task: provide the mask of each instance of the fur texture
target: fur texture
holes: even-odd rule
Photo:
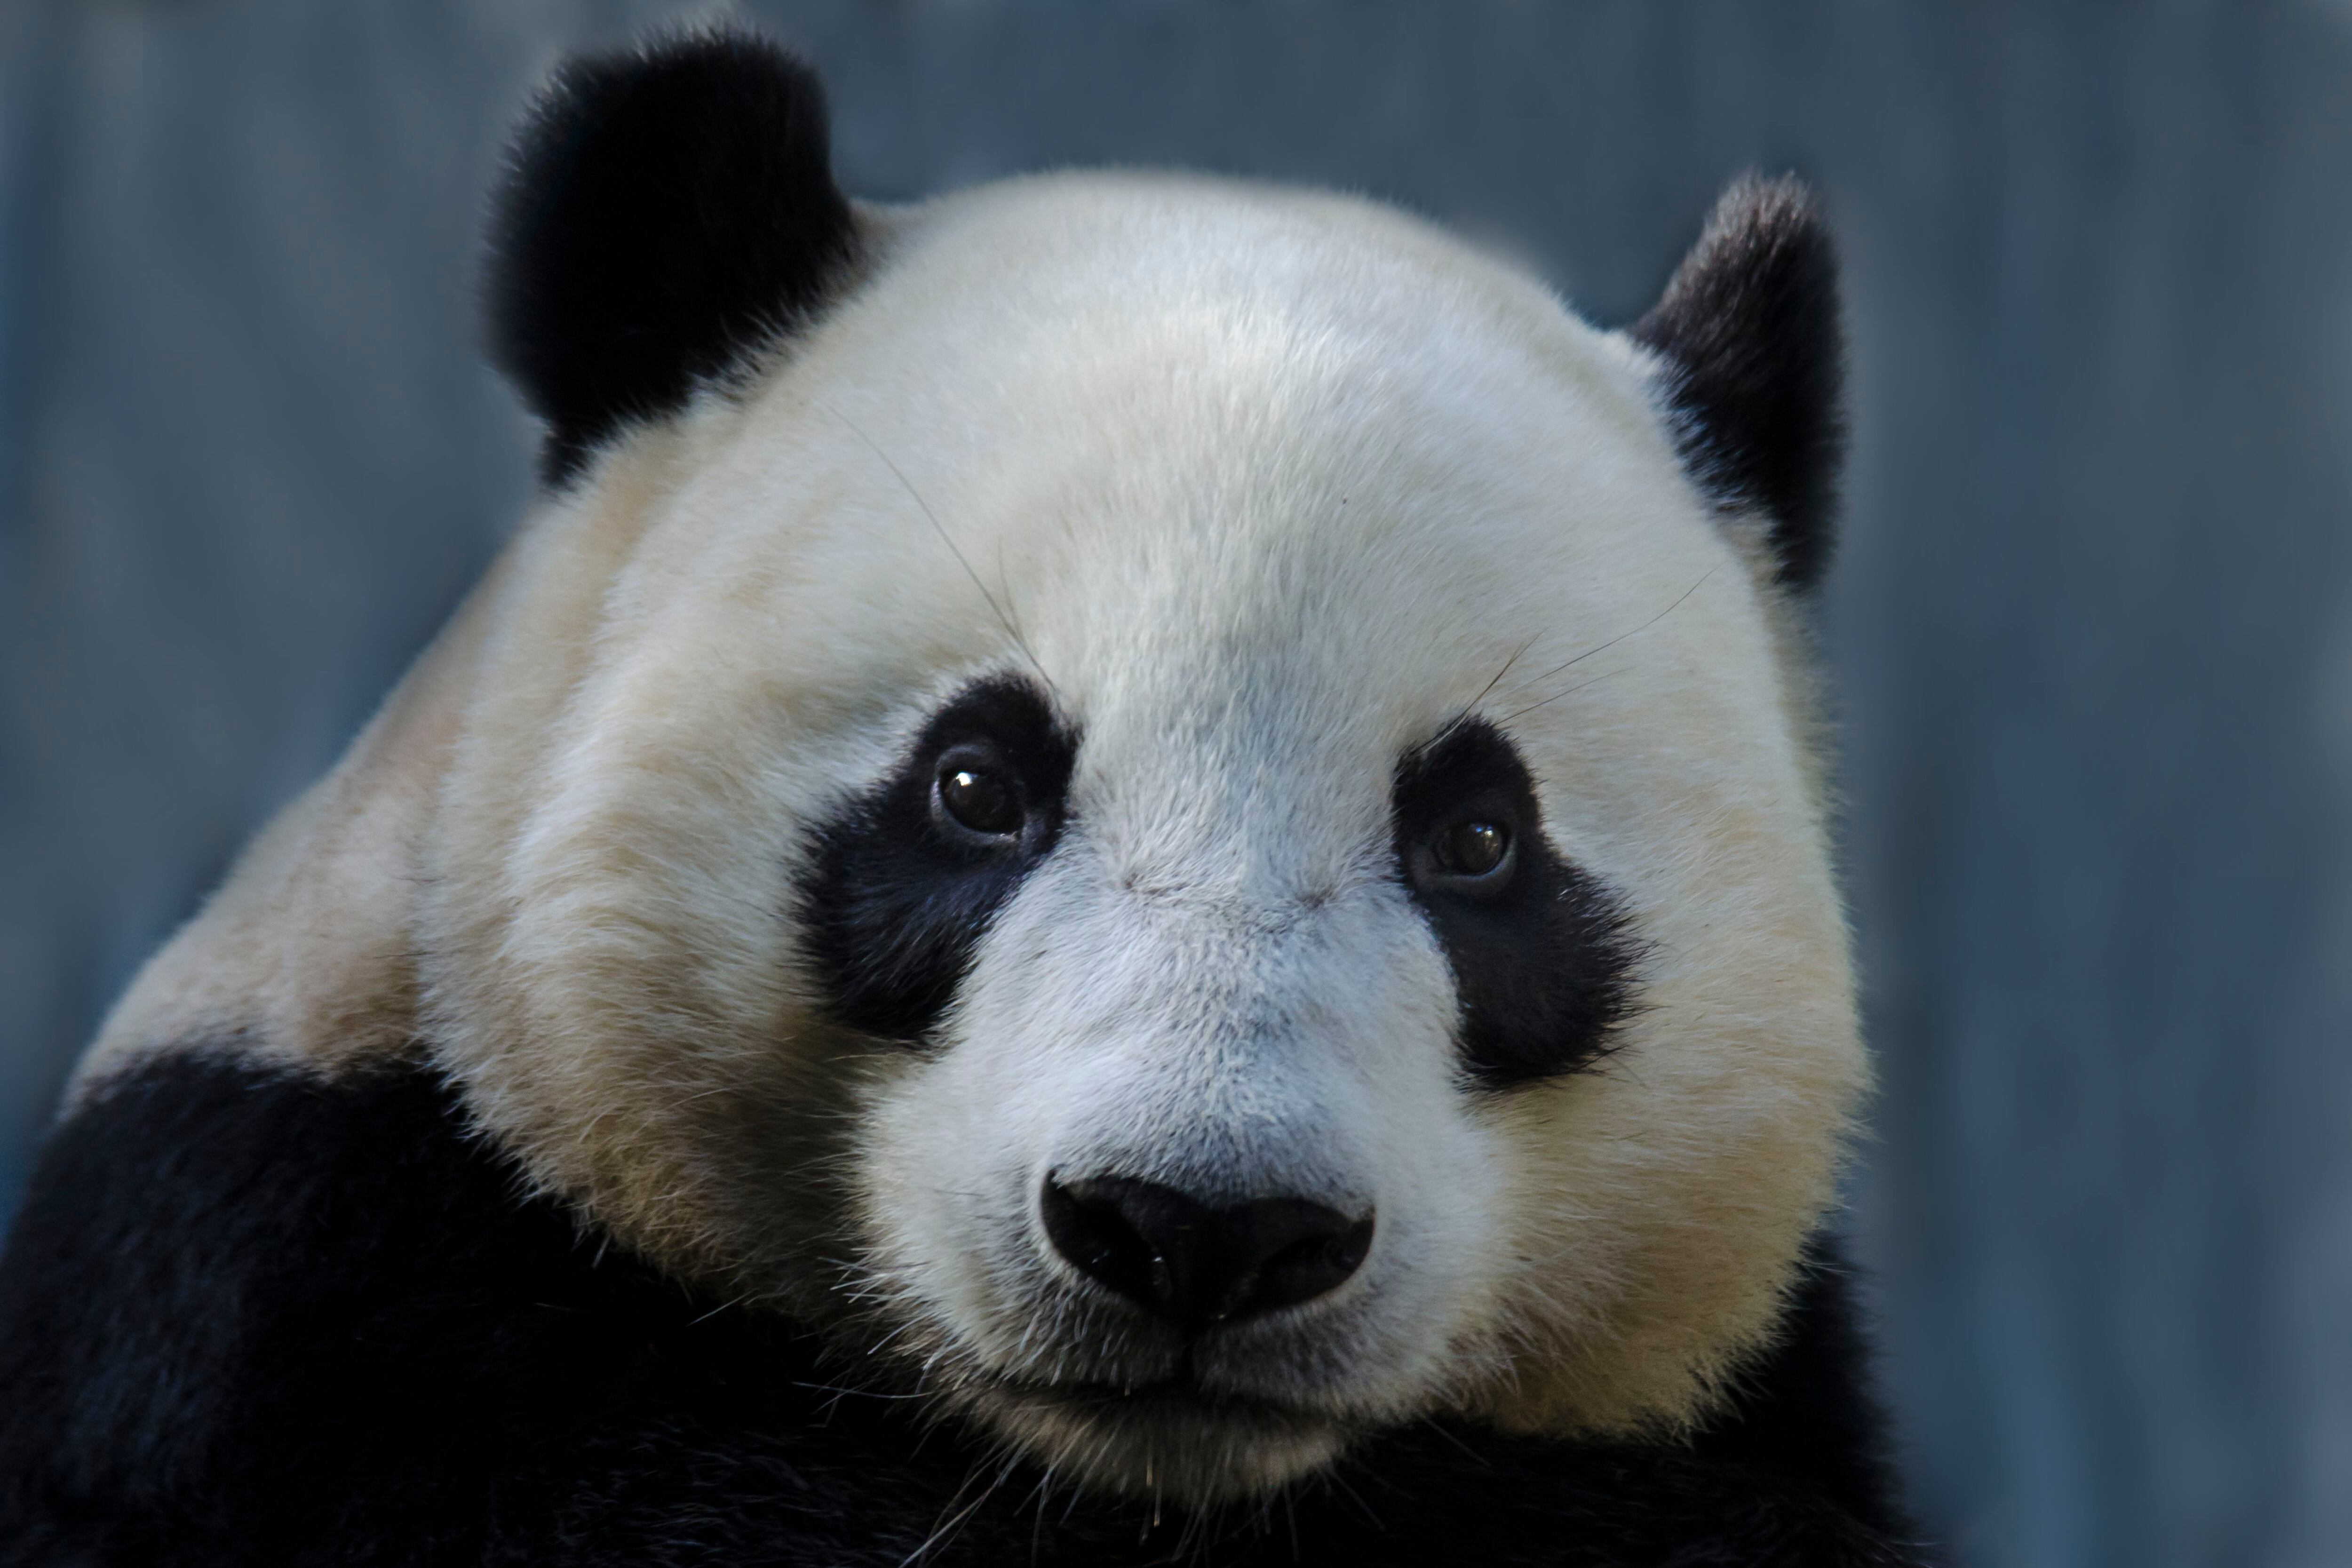
[[[887,1421],[811,1494],[827,1519],[1001,1450],[1108,1508],[1121,1496],[1199,1520],[1317,1484],[1435,1420],[1510,1477],[1570,1466],[1568,1516],[1659,1550],[1801,1527],[1758,1445],[1818,1458],[1806,1496],[1840,1495],[1841,1449],[1787,1412],[1859,1398],[1846,1349],[1785,1400],[1737,1400],[1781,1335],[1865,1073],[1786,594],[1829,497],[1834,353],[1818,351],[1826,241],[1789,195],[1734,197],[1635,340],[1578,322],[1541,286],[1404,216],[1359,201],[1173,176],[1063,175],[1012,182],[904,210],[838,206],[811,82],[767,46],[725,35],[573,68],[536,114],[500,221],[491,296],[508,362],[548,420],[556,490],[338,770],[273,828],[119,1005],[80,1071],[53,1164],[80,1173],[123,1110],[186,1063],[191,1040],[271,1105],[336,1104],[382,1083],[443,1083],[543,1240],[571,1213],[638,1283],[726,1303],[750,1368],[824,1353],[940,1424],[927,1451]],[[326,1116],[301,1159],[257,1143],[245,1187],[338,1216],[278,1230],[266,1203],[213,1215],[270,1283],[163,1282],[226,1323],[185,1365],[280,1341],[268,1303],[341,1246],[399,1249],[398,1196],[329,1145],[357,1127]],[[95,1439],[56,1497],[141,1496],[134,1363],[91,1359],[47,1263],[95,1177],[55,1177],[7,1255],[15,1371]],[[1282,1305],[1225,1321],[1148,1269],[1092,1267],[1045,1218],[1048,1193],[1165,1193],[1167,1214],[1339,1215],[1297,1245],[1223,1294]],[[106,1188],[126,1254],[95,1312],[170,1258],[173,1187],[152,1171]],[[570,1377],[590,1391],[639,1321],[595,1287]],[[510,1536],[564,1542],[572,1515],[664,1484],[624,1467]],[[649,1371],[612,1444],[697,1443]],[[278,1355],[240,1352],[222,1399],[265,1398]],[[1436,1532],[1489,1528],[1396,1469]],[[391,1380],[333,1407],[391,1422],[413,1385]],[[533,1383],[513,1422],[589,1420]],[[276,1432],[295,1448],[329,1406],[294,1402]],[[191,1093],[182,1116],[236,1118],[241,1097]],[[817,1438],[760,1427],[795,1474]],[[768,1485],[725,1443],[710,1474]],[[1327,1509],[1313,1550],[1364,1537]],[[744,1522],[718,1479],[689,1506]],[[55,1375],[25,1345],[84,1344]],[[162,1160],[204,1163],[193,1122]],[[861,1523],[900,1544],[905,1513]],[[1758,564],[1757,516],[1783,552]]]
[[[954,1431],[928,1431],[924,1405],[858,1386],[867,1369],[769,1314],[694,1296],[526,1190],[520,1171],[468,1132],[456,1095],[430,1072],[395,1062],[331,1080],[199,1047],[119,1079],[59,1135],[27,1200],[0,1282],[0,1536],[11,1563],[135,1568],[456,1563],[792,1565],[1265,1563],[1721,1564],[1856,1568],[1909,1563],[1867,1409],[1849,1394],[1859,1373],[1835,1265],[1812,1265],[1788,1344],[1721,1424],[1681,1446],[1560,1445],[1429,1426],[1365,1445],[1324,1479],[1207,1519],[1095,1501]]]

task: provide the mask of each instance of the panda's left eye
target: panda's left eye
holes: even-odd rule
[[[985,837],[1003,838],[1019,835],[1027,816],[1019,783],[1009,769],[980,747],[958,746],[940,758],[936,773],[935,800],[940,813],[964,831]]]
[[[1433,847],[1437,868],[1449,876],[1476,879],[1491,877],[1506,869],[1513,846],[1508,827],[1497,821],[1476,818],[1455,823],[1439,835]]]
[[[1500,814],[1481,813],[1455,818],[1429,837],[1418,857],[1418,881],[1425,888],[1448,890],[1483,900],[1499,893],[1511,880],[1516,863],[1514,835]]]

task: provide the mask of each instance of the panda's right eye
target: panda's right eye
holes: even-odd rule
[[[934,799],[939,814],[967,833],[989,838],[1007,838],[1018,836],[1027,819],[1020,786],[1012,771],[981,747],[961,746],[940,757],[935,776]]]

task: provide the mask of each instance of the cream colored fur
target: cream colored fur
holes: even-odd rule
[[[685,1276],[826,1322],[851,1352],[887,1340],[907,1377],[1067,1472],[1118,1488],[1202,1497],[1254,1489],[1320,1461],[1362,1425],[1444,1407],[1538,1432],[1675,1426],[1694,1417],[1769,1335],[1801,1241],[1828,1205],[1843,1133],[1865,1077],[1799,668],[1783,652],[1772,593],[1675,462],[1641,354],[1576,321],[1537,284],[1397,214],[1354,201],[1176,178],[1057,175],[866,217],[874,274],[748,386],[628,437],[546,508],[336,772],[277,825],[123,999],[82,1071],[85,1086],[147,1048],[226,1039],[326,1070],[418,1043],[541,1184]],[[824,1023],[794,930],[807,824],[887,772],[930,708],[975,674],[1038,677],[1084,738],[1066,842],[1002,911],[933,1051],[877,1045]],[[1457,1080],[1444,960],[1389,873],[1388,795],[1397,757],[1466,710],[1488,716],[1527,756],[1553,842],[1624,900],[1643,945],[1638,1009],[1597,1069],[1495,1094]],[[1123,1424],[1084,1417],[1034,1386],[1061,1377],[1147,1380],[1038,1249],[1025,1199],[1045,1160],[1136,1161],[1244,1194],[1267,1181],[1380,1205],[1381,1237],[1360,1278],[1325,1301],[1263,1321],[1202,1363],[1249,1415],[1145,1408]]]

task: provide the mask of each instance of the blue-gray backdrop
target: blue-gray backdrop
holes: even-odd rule
[[[1849,876],[1885,1091],[1855,1185],[1855,1226],[1881,1279],[1887,1374],[1929,1516],[1975,1564],[2227,1565],[2352,1563],[2352,13],[2340,5],[1732,3],[808,3],[754,7],[815,56],[835,88],[845,183],[889,197],[1064,162],[1173,163],[1367,189],[1517,246],[1601,321],[1642,308],[1726,177],[1749,165],[1802,170],[1826,191],[1850,263],[1856,428],[1848,542],[1826,605],[1843,718]],[[0,10],[0,1210],[100,1010],[257,824],[325,763],[498,544],[528,494],[530,431],[475,354],[469,287],[481,193],[509,115],[556,52],[675,11],[658,0],[19,1]]]

